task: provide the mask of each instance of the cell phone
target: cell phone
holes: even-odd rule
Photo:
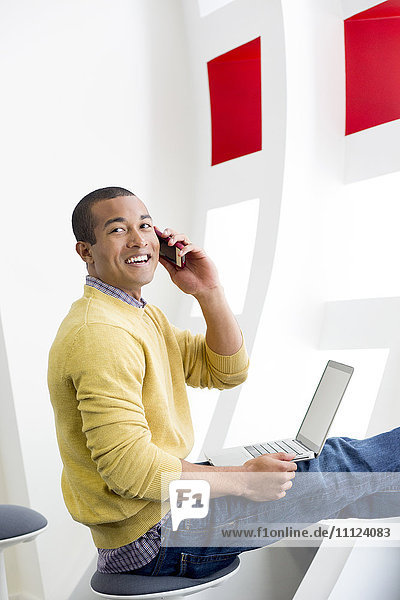
[[[155,232],[159,240],[160,244],[160,256],[165,258],[177,267],[181,268],[185,267],[186,261],[186,256],[179,256],[179,251],[185,247],[182,243],[178,242],[171,246],[168,245],[168,241],[171,236],[166,238],[162,237],[161,231],[154,227]]]

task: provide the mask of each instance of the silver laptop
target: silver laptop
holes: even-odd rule
[[[214,466],[236,466],[241,465],[249,459],[265,454],[280,452],[295,453],[294,461],[310,460],[317,457],[321,452],[325,443],[331,425],[354,370],[352,367],[330,360],[326,366],[299,430],[295,438],[264,442],[251,445],[223,449],[217,454],[205,452],[207,458]]]

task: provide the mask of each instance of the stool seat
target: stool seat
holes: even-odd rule
[[[8,596],[4,558],[4,549],[15,544],[32,540],[48,527],[47,519],[39,513],[29,508],[17,505],[8,505],[0,504],[0,600],[7,600]]]
[[[194,579],[185,577],[169,576],[152,576],[136,575],[127,573],[115,574],[107,574],[96,572],[91,579],[91,587],[93,592],[105,598],[116,599],[120,598],[126,600],[147,600],[165,598],[181,598],[202,591],[207,588],[218,585],[236,573],[240,565],[240,560],[237,556],[232,563],[226,567],[206,577]]]
[[[47,519],[38,512],[29,508],[17,505],[7,505],[0,504],[0,548],[4,548],[20,542],[27,541],[38,535],[41,531],[47,527]]]

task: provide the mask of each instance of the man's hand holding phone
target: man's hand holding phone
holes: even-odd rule
[[[178,241],[174,242],[171,235],[164,236],[166,230],[162,233],[156,226],[154,229],[160,243],[160,250],[159,252],[160,256],[168,260],[172,264],[182,269],[185,265],[186,261],[185,255],[181,255],[180,251],[184,249],[184,244]]]
[[[205,293],[220,285],[217,270],[214,264],[202,248],[193,245],[185,234],[181,234],[169,228],[161,231],[155,228],[156,233],[160,241],[160,256],[159,260],[169,273],[173,282],[184,292],[196,296]],[[171,252],[167,249],[172,248]]]

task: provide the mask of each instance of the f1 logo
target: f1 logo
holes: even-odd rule
[[[181,521],[187,518],[202,518],[208,515],[210,495],[210,485],[208,481],[200,480],[175,480],[169,484],[169,491],[173,531],[176,531]]]

